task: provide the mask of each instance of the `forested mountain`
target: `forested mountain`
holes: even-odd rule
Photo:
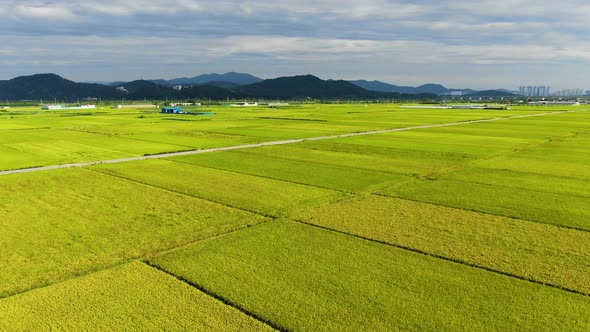
[[[153,99],[211,99],[215,100],[232,99],[256,99],[260,98],[275,99],[413,99],[437,98],[434,94],[408,95],[387,92],[369,91],[347,81],[339,80],[323,80],[312,75],[285,77],[270,79],[247,85],[238,85],[221,81],[212,81],[210,85],[198,85],[175,88],[145,80],[140,80],[114,85],[106,85],[86,83],[77,83],[63,78],[54,74],[38,74],[29,76],[18,77],[10,80],[0,81],[0,99],[9,100],[48,100],[71,101],[98,98],[105,100],[112,100],[125,99],[130,100]]]

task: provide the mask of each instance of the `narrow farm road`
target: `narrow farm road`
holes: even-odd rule
[[[296,139],[274,141],[252,144],[232,146],[195,150],[157,154],[106,160],[74,163],[27,168],[12,170],[0,171],[0,176],[5,175],[35,172],[69,168],[84,167],[101,164],[109,164],[122,163],[141,160],[157,159],[207,153],[245,149],[269,146],[292,144],[308,141],[313,141],[342,138],[359,136],[380,134],[405,131],[423,129],[454,126],[478,123],[492,122],[496,121],[534,117],[575,112],[576,111],[560,111],[558,112],[549,112],[503,117],[456,122],[439,124],[425,125],[370,131],[324,136]]]

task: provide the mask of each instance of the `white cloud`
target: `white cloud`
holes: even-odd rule
[[[565,71],[576,72],[576,68],[590,68],[590,36],[586,32],[590,15],[590,4],[580,0],[569,0],[565,3],[545,0],[450,0],[443,3],[434,1],[350,0],[276,0],[154,0],[150,1],[96,0],[81,1],[57,0],[0,0],[0,31],[4,46],[0,52],[0,64],[11,69],[42,66],[88,68],[98,64],[115,68],[114,73],[122,74],[129,65],[152,73],[155,78],[161,65],[180,66],[203,63],[231,66],[261,62],[269,73],[303,72],[328,73],[333,77],[367,73],[379,74],[394,70],[411,73],[407,80],[426,77],[425,67],[432,73],[454,68],[458,79],[478,70],[508,81],[513,73],[524,66],[560,66]],[[496,71],[483,71],[494,67]]]
[[[66,6],[60,5],[41,6],[39,5],[17,5],[12,12],[16,17],[21,18],[33,19],[50,20],[72,20],[76,19],[76,15],[68,8]]]
[[[91,15],[94,14],[120,16],[129,16],[141,14],[166,15],[170,15],[194,11],[199,11],[203,8],[198,2],[189,0],[177,0],[163,1],[159,0],[151,1],[123,1],[118,0],[109,2],[103,1],[86,1],[80,4],[81,9]]]
[[[271,58],[328,61],[336,57],[352,59],[362,57],[389,57],[392,61],[409,64],[476,64],[497,63],[508,64],[531,63],[567,63],[571,61],[579,61],[590,62],[590,46],[562,47],[535,44],[523,45],[498,44],[482,45],[449,45],[441,42],[392,40],[387,41],[313,38],[294,37],[270,36],[233,36],[222,38],[201,38],[197,44],[192,38],[128,37],[56,37],[46,41],[43,37],[29,38],[2,36],[12,47],[5,47],[2,54],[31,60],[38,58],[40,54],[46,57],[67,55],[80,62],[113,61],[120,63],[133,62],[139,59],[148,60],[157,63],[164,61],[171,62],[190,63],[196,57],[239,57],[245,54]],[[28,50],[23,54],[22,49]]]

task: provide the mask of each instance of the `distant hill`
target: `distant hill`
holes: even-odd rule
[[[417,87],[415,88],[417,93],[426,93],[441,94],[450,92],[451,90],[439,84],[429,83]]]
[[[242,85],[234,83],[231,82],[221,81],[220,81],[210,81],[212,82],[208,82],[205,84],[204,85],[210,86],[221,87],[219,88],[233,89],[238,87]]]
[[[186,88],[180,91],[180,96],[184,99],[194,98],[199,99],[211,99],[216,100],[235,99],[244,98],[235,92],[224,88],[210,85],[199,85],[188,88]]]
[[[379,81],[355,80],[351,81],[348,81],[358,86],[371,91],[388,92],[404,94],[421,94],[426,93],[439,95],[444,94],[450,93],[453,91],[462,91],[465,93],[470,93],[475,92],[475,90],[467,89],[450,89],[443,86],[443,85],[431,83],[425,84],[417,87],[405,86],[400,86]]]
[[[399,93],[414,93],[413,87],[409,87],[399,86],[391,84],[378,81],[357,80],[353,80],[348,82],[358,86],[370,91],[386,92]]]
[[[149,81],[162,85],[216,85],[220,86],[220,82],[224,82],[223,85],[227,85],[232,84],[236,86],[257,83],[263,80],[250,74],[243,73],[230,72],[223,74],[218,74],[216,73],[199,75],[191,78],[186,77],[167,80],[158,79]]]
[[[393,94],[389,95],[381,92],[369,91],[347,81],[339,80],[323,80],[312,75],[300,75],[302,76],[283,77],[265,80],[261,82],[239,87],[235,90],[239,93],[251,96],[257,96],[266,98],[287,99],[322,98],[341,98],[354,99],[388,97],[400,96]]]
[[[517,97],[518,95],[509,92],[497,90],[483,90],[485,91],[480,91],[473,93],[471,93],[464,96],[468,97]]]
[[[195,86],[186,88],[179,90],[174,89],[168,86],[161,85],[145,80],[138,80],[119,85],[127,90],[126,98],[131,99],[175,99],[204,98],[218,99],[235,98],[235,93],[224,88],[206,85]]]
[[[77,83],[66,79],[54,74],[34,74],[36,75],[18,77],[10,80],[0,81],[0,99],[17,100],[56,100],[73,100],[91,97],[110,99],[117,99],[121,94],[114,88],[99,84],[83,83]]]
[[[496,91],[505,92],[513,94],[518,95],[518,92],[516,91],[500,88],[496,89],[492,89],[490,90]]]
[[[125,98],[130,100],[145,99],[158,99],[175,98],[178,91],[166,86],[160,85],[144,80],[137,80],[135,81],[129,82],[118,86],[126,89],[127,91]]]
[[[123,81],[114,81],[116,82],[111,82],[107,84],[104,85],[115,86],[119,86],[128,82]]]

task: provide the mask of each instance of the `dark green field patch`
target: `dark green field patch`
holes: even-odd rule
[[[383,194],[396,197],[482,212],[540,222],[590,231],[590,210],[586,207],[590,206],[590,198],[543,192],[485,184],[479,184],[468,182],[442,179],[434,180],[426,180],[422,179],[409,182],[380,191]]]

